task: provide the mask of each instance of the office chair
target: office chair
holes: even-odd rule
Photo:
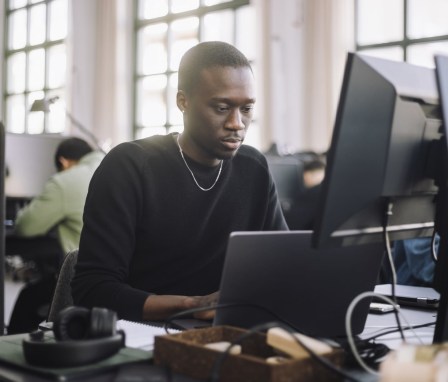
[[[62,273],[62,265],[52,272],[44,273],[31,278],[23,287],[18,295],[11,313],[10,319],[7,328],[7,334],[13,334],[24,333],[33,331],[37,329],[40,323],[46,319],[53,299],[58,279],[58,274]]]
[[[48,315],[47,320],[49,322],[54,322],[59,312],[63,309],[69,306],[73,306],[73,301],[71,293],[71,286],[70,284],[75,272],[75,266],[77,262],[78,254],[78,248],[69,252],[66,256],[60,269]]]

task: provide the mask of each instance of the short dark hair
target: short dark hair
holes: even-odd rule
[[[236,47],[228,43],[220,41],[210,41],[200,43],[188,50],[183,56],[180,62],[178,76],[178,90],[182,90],[188,93],[192,92],[194,84],[198,83],[201,71],[204,69],[214,67],[247,67],[252,70],[250,63],[243,53],[239,51]]]
[[[71,160],[80,160],[84,156],[89,153],[93,151],[92,147],[85,141],[80,138],[74,137],[63,140],[58,146],[54,158],[56,167],[58,171],[62,170],[62,165],[59,160],[60,156]]]

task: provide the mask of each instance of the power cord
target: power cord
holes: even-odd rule
[[[298,337],[294,335],[295,330],[288,326],[280,322],[271,322],[258,325],[253,327],[230,344],[226,350],[222,353],[219,356],[215,362],[209,380],[211,382],[218,382],[220,378],[220,371],[223,363],[230,353],[230,349],[235,345],[238,345],[247,338],[261,331],[267,330],[276,327],[280,327],[288,332],[294,340],[299,345],[315,360],[322,366],[348,381],[359,382],[359,380],[355,378],[344,370],[338,367],[324,357],[317,354],[312,350],[302,341]]]
[[[358,303],[365,298],[374,297],[378,298],[392,305],[397,313],[397,315],[400,314],[402,319],[406,322],[408,328],[413,331],[416,338],[422,343],[422,341],[414,330],[414,326],[410,325],[405,316],[403,316],[398,305],[394,301],[387,297],[383,295],[377,293],[371,292],[364,292],[357,296],[350,304],[347,310],[345,323],[346,327],[347,340],[353,355],[360,366],[366,371],[371,374],[378,375],[378,372],[365,363],[359,353],[354,340],[352,332],[351,321],[352,315],[355,308]],[[404,333],[400,325],[399,332]],[[403,340],[406,342],[406,339]]]
[[[355,345],[360,356],[370,367],[377,369],[379,364],[390,351],[390,349],[386,344],[376,343],[367,339],[355,338]],[[346,354],[346,367],[354,367],[358,366],[358,362],[351,351],[347,340],[338,340],[339,344],[344,350]]]
[[[316,354],[307,346],[300,341],[293,333],[297,333],[307,334],[288,322],[272,311],[260,305],[248,303],[228,303],[226,304],[220,304],[198,308],[189,309],[175,314],[171,316],[165,321],[164,326],[165,331],[170,334],[169,328],[173,326],[173,321],[179,318],[193,315],[194,313],[206,311],[212,309],[225,309],[233,307],[250,307],[259,309],[264,311],[275,317],[276,321],[271,322],[258,325],[251,328],[243,335],[235,341],[229,345],[225,352],[223,352],[217,360],[212,372],[210,381],[217,381],[219,376],[219,371],[222,364],[228,355],[232,346],[240,344],[243,340],[257,332],[275,327],[280,327],[288,331],[297,343],[301,345],[310,355],[310,356],[321,364],[334,372],[350,381],[358,381],[355,378],[342,369],[337,367],[327,359]],[[373,353],[368,353],[369,360],[374,359]],[[185,329],[177,327],[179,329]],[[325,341],[325,339],[320,340]]]
[[[388,258],[392,278],[391,289],[392,295],[392,299],[394,303],[393,305],[397,305],[396,295],[396,291],[397,277],[390,244],[390,240],[387,229],[389,222],[389,217],[392,216],[393,203],[387,202],[386,208],[384,216],[383,227],[383,238],[385,246],[386,253]],[[402,326],[399,318],[398,311],[394,308],[394,313],[400,335],[403,341],[405,341],[404,333],[401,328]]]
[[[385,331],[381,331],[381,332],[373,336],[364,339],[364,341],[371,341],[388,334],[395,333],[398,331],[398,328],[394,328]],[[411,326],[407,326],[401,328],[405,331],[420,328],[429,327],[436,324],[435,320],[434,322],[432,322]]]
[[[235,303],[216,304],[197,308],[185,310],[172,315],[165,320],[164,325],[164,329],[166,333],[170,334],[169,329],[171,328],[181,330],[187,329],[177,324],[173,323],[174,320],[185,317],[191,316],[195,313],[212,310],[226,309],[231,308],[238,307],[253,308],[264,311],[264,312],[269,314],[273,319],[277,321],[282,322],[292,328],[297,332],[305,334],[302,330],[281,317],[271,310],[263,306],[257,304],[249,303],[237,302]]]

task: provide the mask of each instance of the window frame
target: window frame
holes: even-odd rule
[[[231,0],[213,5],[207,6],[203,4],[203,0],[200,0],[199,6],[195,9],[177,13],[171,13],[169,10],[166,15],[150,19],[139,19],[139,10],[140,0],[134,0],[134,22],[133,57],[132,100],[133,107],[132,114],[132,135],[133,139],[137,139],[147,135],[139,134],[146,128],[151,129],[164,128],[167,135],[170,131],[178,125],[171,124],[169,118],[170,111],[169,80],[172,75],[177,73],[177,69],[173,70],[168,64],[165,71],[154,74],[139,74],[138,68],[139,64],[138,59],[139,55],[138,46],[138,39],[139,31],[147,26],[164,23],[169,24],[177,20],[189,17],[198,17],[200,22],[198,28],[197,37],[198,41],[202,42],[202,31],[203,25],[202,21],[204,16],[210,13],[226,10],[232,10],[234,19],[236,19],[236,13],[237,9],[245,6],[252,5],[250,0]],[[168,81],[163,93],[166,106],[165,124],[157,126],[146,126],[139,123],[137,118],[138,96],[138,84],[143,78],[163,75]],[[167,49],[167,62],[170,62],[171,47],[170,34],[169,28],[164,38]],[[237,33],[237,24],[235,21],[233,33],[234,44]]]
[[[403,39],[394,41],[390,41],[382,43],[368,44],[358,44],[358,29],[359,21],[358,17],[359,3],[360,0],[354,0],[355,14],[354,12],[355,20],[355,50],[359,52],[366,50],[376,49],[380,48],[399,47],[403,48],[403,61],[408,61],[408,48],[411,46],[422,43],[430,43],[435,42],[448,41],[448,34],[444,35],[439,35],[430,37],[418,38],[408,38],[408,0],[402,0],[403,4]]]
[[[5,124],[7,131],[11,131],[11,128],[7,122],[9,119],[7,104],[7,99],[15,95],[23,96],[25,109],[24,116],[23,133],[30,133],[29,118],[30,109],[31,105],[28,101],[30,94],[41,91],[46,99],[51,94],[64,94],[67,85],[65,79],[61,86],[49,88],[49,52],[53,47],[63,46],[67,49],[67,36],[54,40],[50,40],[50,33],[51,16],[50,4],[56,0],[43,0],[38,2],[32,3],[28,0],[24,6],[11,9],[9,1],[4,1],[4,11],[3,52],[4,62],[3,69],[2,100],[3,120]],[[23,91],[14,93],[8,91],[8,61],[10,57],[21,52],[25,53],[25,87]],[[25,9],[27,13],[27,21],[26,42],[24,47],[13,49],[9,49],[10,27],[10,16],[16,11]],[[30,19],[29,15],[32,8],[43,4],[46,4],[45,15],[45,38],[43,42],[35,45],[30,45],[29,39],[30,29]],[[43,48],[45,58],[43,79],[43,87],[36,89],[28,89],[28,83],[30,69],[29,58],[30,52],[35,51]],[[39,134],[45,134],[50,133],[49,128],[49,112],[44,112],[43,121],[43,131]],[[59,133],[63,133],[65,129],[65,124],[64,126]],[[67,50],[66,52],[66,63],[67,61]]]

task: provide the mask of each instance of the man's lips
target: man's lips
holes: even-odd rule
[[[226,147],[231,150],[235,150],[238,149],[242,142],[242,140],[241,138],[237,138],[231,137],[233,138],[227,138],[221,139],[221,141],[225,147],[226,145]]]

